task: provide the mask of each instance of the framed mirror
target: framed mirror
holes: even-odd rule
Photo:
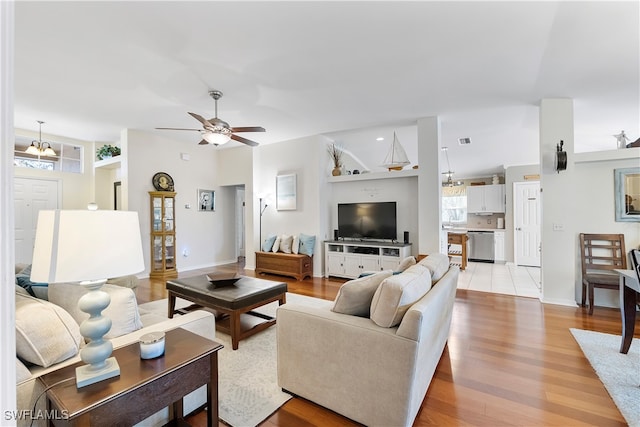
[[[640,168],[623,168],[614,170],[615,200],[615,222],[640,222]]]

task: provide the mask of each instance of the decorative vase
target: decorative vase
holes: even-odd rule
[[[341,168],[338,166],[337,166],[333,168],[332,172],[332,176],[340,176],[342,173]]]

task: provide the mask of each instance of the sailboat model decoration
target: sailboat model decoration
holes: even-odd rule
[[[382,165],[384,167],[388,168],[389,171],[394,170],[402,170],[404,166],[409,165],[410,162],[405,151],[398,140],[395,131],[394,136],[392,144],[388,153]]]

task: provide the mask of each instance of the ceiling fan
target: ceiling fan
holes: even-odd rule
[[[203,129],[175,128],[155,128],[161,130],[178,130],[197,131],[201,133],[203,139],[198,143],[201,145],[212,144],[216,146],[224,144],[232,139],[250,146],[255,146],[259,145],[258,143],[243,137],[236,135],[236,133],[249,132],[265,132],[264,128],[259,126],[249,127],[232,127],[226,122],[218,118],[217,101],[222,97],[223,93],[217,90],[210,90],[209,94],[215,101],[215,117],[208,120],[195,113],[189,112],[187,113],[195,118],[203,125]]]

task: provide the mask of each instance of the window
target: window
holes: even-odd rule
[[[50,142],[51,146],[56,153],[56,156],[42,156],[27,154],[25,151],[32,141],[29,137],[16,136],[14,148],[14,165],[18,167],[22,167],[52,171],[75,173],[83,173],[82,163],[83,155],[83,147],[78,145],[54,142]]]
[[[452,224],[450,225],[466,224],[467,220],[467,203],[466,188],[462,186],[457,186],[453,187],[442,187],[442,220],[443,224]]]

